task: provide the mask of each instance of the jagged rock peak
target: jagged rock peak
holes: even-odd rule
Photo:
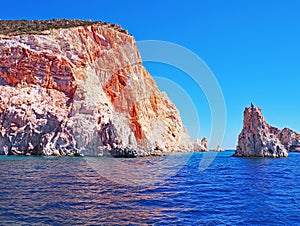
[[[251,102],[251,107],[245,108],[244,115],[244,121],[243,128],[239,136],[238,141],[238,145],[235,152],[234,156],[243,157],[288,157],[288,151],[273,132],[276,131],[274,127],[269,126],[263,116],[260,108],[254,106]]]

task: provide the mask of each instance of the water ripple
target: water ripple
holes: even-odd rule
[[[109,224],[142,225],[154,224],[159,225],[172,224],[189,225],[193,224],[210,225],[222,224],[233,225],[296,225],[300,220],[300,188],[298,164],[300,155],[296,153],[291,153],[288,159],[247,159],[230,157],[232,151],[218,154],[212,165],[206,171],[199,171],[198,166],[203,154],[195,153],[186,166],[181,169],[177,175],[155,184],[142,187],[134,187],[117,184],[102,177],[87,164],[84,158],[57,157],[0,157],[0,170],[2,178],[0,184],[0,225],[7,225],[34,225],[38,224],[49,225],[88,225]],[[125,160],[135,165],[137,173],[147,170],[147,161],[161,161],[160,157],[148,159],[144,158]],[[93,161],[117,161],[114,159],[97,158]],[[124,175],[113,175],[117,177],[124,177]],[[169,169],[158,169],[168,172]]]

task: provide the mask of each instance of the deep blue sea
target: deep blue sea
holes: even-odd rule
[[[178,154],[173,156],[168,167],[163,167],[167,157],[156,157],[129,159],[66,157],[22,157],[4,156],[0,157],[0,225],[110,225],[114,224],[135,225],[145,224],[164,225],[300,225],[300,153],[290,153],[289,158],[274,159],[248,158],[239,158],[231,157],[232,151],[226,151],[217,155],[205,171],[198,168],[201,160],[206,158],[207,153],[194,153],[186,158],[188,154]],[[141,176],[145,172],[150,172],[149,176]],[[131,171],[126,170],[126,165],[130,166]],[[186,164],[180,165],[187,160]]]

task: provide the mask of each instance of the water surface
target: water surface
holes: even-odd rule
[[[176,174],[166,177],[170,169],[156,169],[164,176],[160,182],[151,183],[144,186],[131,186],[116,183],[119,176],[120,182],[126,175],[118,173],[113,174],[114,180],[109,180],[98,172],[88,163],[86,158],[74,157],[22,157],[4,156],[0,157],[0,170],[1,174],[0,189],[0,224],[8,225],[15,224],[71,225],[94,224],[155,224],[159,225],[172,224],[200,224],[213,225],[217,224],[288,225],[300,224],[300,173],[298,165],[300,160],[300,154],[291,152],[289,158],[273,159],[265,159],[255,158],[251,159],[230,157],[233,152],[219,153],[211,165],[204,171],[199,171],[199,163],[206,153],[194,153],[186,165]],[[136,172],[145,172],[150,164],[161,162],[163,157],[124,159],[95,158],[91,160],[102,165],[104,160],[114,166],[113,161],[122,161],[122,167],[127,164],[134,165]],[[186,157],[182,154],[175,157],[175,161],[179,162]]]

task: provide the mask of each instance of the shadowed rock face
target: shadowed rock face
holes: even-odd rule
[[[62,155],[60,154],[70,155],[77,154],[78,151],[74,145],[73,138],[70,134],[70,129],[66,125],[66,120],[70,107],[65,104],[68,100],[64,93],[35,86],[22,87],[0,86],[0,101],[1,105],[0,114],[0,154],[25,155]]]
[[[286,148],[289,152],[300,152],[300,134],[298,134],[294,131],[288,128],[284,128],[284,129],[280,131],[276,134],[280,141]]]
[[[118,154],[128,156],[149,155],[153,152],[169,152],[178,150],[185,151],[192,149],[189,137],[182,124],[178,110],[165,94],[159,91],[153,79],[143,66],[134,38],[126,33],[109,25],[101,23],[96,23],[90,25],[48,30],[44,31],[40,34],[5,35],[0,40],[0,154],[69,155],[77,154],[94,155],[104,155],[108,150],[118,158]]]
[[[288,157],[288,152],[286,148],[280,141],[277,136],[274,132],[279,131],[274,127],[269,126],[264,118],[263,118],[261,109],[252,105],[251,107],[245,109],[244,114],[244,122],[243,129],[239,136],[237,149],[236,150],[234,156],[243,157]]]

